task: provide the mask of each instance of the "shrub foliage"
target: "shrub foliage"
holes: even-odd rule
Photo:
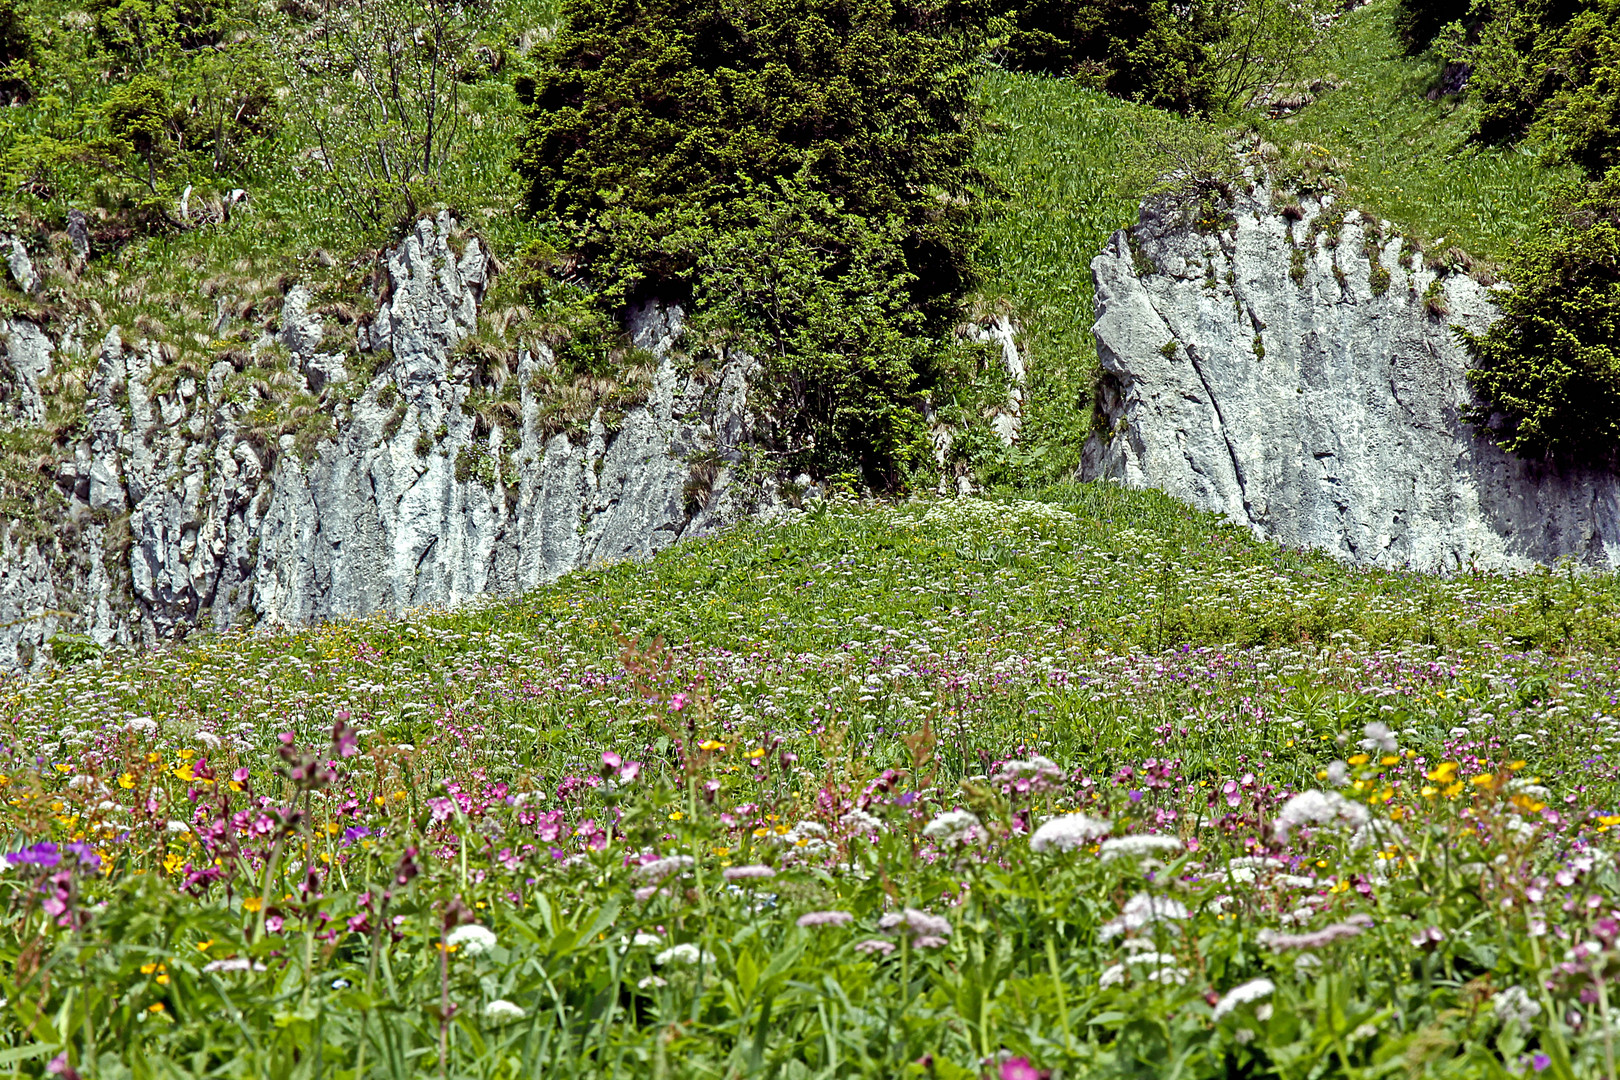
[[[947,338],[975,276],[973,256],[984,206],[984,187],[971,162],[979,121],[972,95],[974,65],[983,47],[984,7],[954,0],[773,0],[743,7],[709,0],[574,0],[566,10],[566,26],[518,89],[529,104],[529,124],[516,165],[527,185],[527,208],[558,223],[568,265],[577,265],[607,310],[652,292],[692,301],[700,312],[738,332],[779,373],[791,452],[822,470],[859,469],[869,481],[893,488],[922,451],[920,401],[939,381]]]
[[[1502,301],[1504,318],[1486,334],[1466,337],[1475,365],[1469,380],[1483,401],[1470,414],[1487,435],[1514,452],[1609,460],[1620,445],[1620,355],[1614,344],[1620,325],[1620,0],[1514,3],[1486,0],[1473,6],[1470,26],[1454,21],[1440,34],[1440,49],[1448,59],[1472,64],[1469,92],[1477,98],[1482,138],[1500,140],[1532,137],[1548,160],[1578,166],[1590,181],[1549,206],[1539,237],[1515,255],[1510,275],[1516,286]]]
[[[1184,3],[1162,0],[1030,0],[1008,12],[1005,55],[1015,68],[1075,76],[1096,88],[1127,99],[1185,114],[1209,115],[1249,105],[1256,96],[1292,74],[1302,59],[1320,43],[1334,6],[1319,0],[1194,0]]]
[[[1609,456],[1620,443],[1620,307],[1620,167],[1550,210],[1540,236],[1523,248],[1514,261],[1513,289],[1501,298],[1503,317],[1484,334],[1466,336],[1476,366],[1470,373],[1470,383],[1486,404],[1473,408],[1471,419],[1506,449],[1516,453],[1592,457]]]

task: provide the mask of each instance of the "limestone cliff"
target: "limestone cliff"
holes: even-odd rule
[[[1166,206],[1146,206],[1136,229],[1118,232],[1091,265],[1096,285],[1096,338],[1103,373],[1098,428],[1085,449],[1081,476],[1161,489],[1288,545],[1323,549],[1354,563],[1425,568],[1516,568],[1568,558],[1599,567],[1620,567],[1620,479],[1607,469],[1567,467],[1512,458],[1480,438],[1458,416],[1468,399],[1465,352],[1453,337],[1453,323],[1477,330],[1494,318],[1490,290],[1462,273],[1436,276],[1388,225],[1333,206],[1331,197],[1273,210],[1273,193],[1262,183],[1240,198],[1225,229],[1204,234]]]
[[[532,377],[553,362],[540,344],[521,352],[507,421],[490,425],[467,407],[474,388],[456,347],[473,332],[492,263],[476,238],[457,240],[452,220],[425,221],[387,256],[386,286],[376,316],[359,329],[359,354],[374,360],[376,370],[350,376],[343,353],[321,351],[329,331],[305,288],[293,287],[260,347],[286,350],[285,377],[331,420],[321,438],[305,447],[290,433],[267,438],[254,423],[254,398],[231,361],[177,376],[158,346],[117,327],[102,338],[87,393],[87,420],[55,476],[60,508],[48,527],[26,529],[11,521],[0,539],[0,667],[30,666],[58,630],[88,634],[99,643],[149,643],[181,636],[191,627],[253,622],[284,624],[456,603],[487,593],[515,593],[591,563],[648,556],[681,538],[700,534],[772,500],[769,483],[737,484],[732,474],[750,437],[749,359],[737,354],[716,369],[681,362],[681,311],[653,304],[631,314],[631,337],[656,363],[646,398],[610,425],[601,412],[573,434],[545,423]],[[11,423],[37,423],[44,415],[40,386],[57,353],[85,354],[72,329],[54,340],[26,318],[0,324]]]

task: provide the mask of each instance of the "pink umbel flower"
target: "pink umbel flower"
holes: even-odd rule
[[[797,925],[804,928],[813,928],[825,926],[844,926],[854,921],[854,916],[851,912],[836,910],[809,912],[799,917]]]
[[[1356,913],[1343,922],[1335,923],[1318,930],[1300,934],[1281,934],[1269,931],[1262,931],[1258,939],[1275,951],[1304,950],[1320,949],[1339,941],[1355,937],[1373,924],[1373,918],[1363,913]]]
[[[727,881],[735,881],[772,878],[776,873],[774,869],[765,865],[756,864],[730,867],[723,870],[722,875]]]

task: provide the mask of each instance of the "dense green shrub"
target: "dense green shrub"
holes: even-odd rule
[[[566,27],[537,61],[537,74],[518,85],[530,113],[517,162],[531,213],[556,221],[566,265],[577,266],[605,310],[653,293],[695,302],[698,312],[736,332],[776,370],[787,451],[823,472],[858,468],[871,483],[894,487],[922,451],[920,399],[940,376],[939,358],[975,278],[973,255],[983,214],[984,187],[971,162],[979,121],[971,90],[987,17],[982,5],[951,0],[770,0],[746,8],[710,0],[575,0],[566,7]]]
[[[1453,44],[1452,52],[1473,65],[1469,86],[1479,103],[1482,135],[1488,139],[1509,140],[1529,134],[1545,138],[1552,159],[1573,162],[1595,178],[1620,160],[1620,0],[1486,0],[1484,20],[1476,31],[1478,41]]]
[[[1332,5],[1319,0],[1192,0],[1184,3],[1167,0],[1029,0],[1008,12],[1004,56],[1011,67],[1072,76],[1119,97],[1186,114],[1208,115],[1249,105],[1255,97],[1291,74],[1322,37]]]
[[[58,223],[70,207],[101,209],[110,220],[106,232],[122,233],[195,224],[177,217],[182,189],[195,188],[191,207],[204,205],[213,191],[249,183],[257,154],[277,128],[277,111],[262,38],[253,32],[256,13],[237,4],[151,0],[99,0],[83,8],[41,3],[23,20],[0,15],[0,37],[12,82],[0,88],[21,106],[0,123],[0,152],[14,208]]]
[[[1031,0],[1015,9],[1005,51],[1010,66],[1025,70],[1076,76],[1083,82],[1114,95],[1183,113],[1208,112],[1215,99],[1207,72],[1212,10],[1209,4],[1173,5],[1166,0]]]
[[[1604,179],[1551,206],[1540,235],[1516,255],[1509,273],[1514,287],[1499,298],[1503,317],[1483,334],[1465,336],[1475,363],[1469,381],[1485,403],[1473,409],[1469,418],[1504,448],[1516,453],[1608,458],[1620,447],[1620,247],[1620,169],[1612,168]]]
[[[1394,23],[1397,36],[1411,54],[1416,55],[1426,50],[1447,25],[1466,19],[1469,15],[1472,0],[1395,0]]]

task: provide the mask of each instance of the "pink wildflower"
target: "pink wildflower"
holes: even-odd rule
[[[825,926],[842,926],[853,922],[854,916],[851,912],[836,910],[809,912],[797,919],[797,925],[806,928],[811,928]]]

